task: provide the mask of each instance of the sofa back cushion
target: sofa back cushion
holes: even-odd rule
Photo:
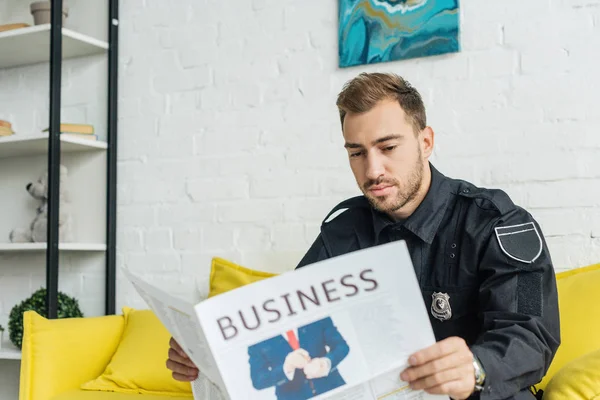
[[[117,349],[103,372],[94,379],[84,383],[80,388],[91,391],[101,391],[132,394],[144,394],[181,397],[192,397],[191,386],[189,382],[176,381],[172,376],[171,371],[165,366],[168,355],[170,334],[151,309],[139,310],[128,307],[123,307],[123,313],[125,320],[125,327]]]
[[[109,362],[119,343],[124,326],[123,316],[107,316],[80,318],[47,319],[34,311],[26,311],[23,316],[24,334],[22,344],[22,356],[20,378],[20,400],[49,400],[59,393],[78,388],[80,384],[99,375]]]

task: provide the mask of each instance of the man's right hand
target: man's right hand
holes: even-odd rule
[[[198,377],[199,371],[195,365],[185,353],[179,344],[171,337],[169,344],[171,345],[168,354],[168,359],[166,363],[167,368],[172,371],[172,375],[175,380],[182,381],[193,381]]]

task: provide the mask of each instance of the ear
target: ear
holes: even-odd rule
[[[419,133],[419,142],[423,156],[426,160],[430,157],[433,151],[434,143],[434,137],[435,135],[433,129],[428,126]]]

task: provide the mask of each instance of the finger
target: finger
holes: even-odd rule
[[[197,378],[197,374],[196,376],[192,376],[182,375],[177,373],[173,373],[172,375],[174,379],[178,381],[189,382],[193,381]]]
[[[472,354],[469,352],[455,352],[441,358],[435,359],[419,366],[407,368],[400,376],[401,379],[406,382],[410,382],[442,371],[458,367],[464,365],[472,365]]]
[[[182,364],[191,368],[196,368],[196,366],[189,358],[185,357],[183,357],[177,352],[173,349],[169,349],[168,356],[169,359],[181,364]]]
[[[427,389],[437,386],[442,385],[445,383],[456,380],[460,380],[464,375],[464,368],[453,368],[453,369],[442,371],[414,381],[410,383],[410,387],[414,390]]]
[[[467,347],[464,339],[457,337],[449,337],[415,353],[409,357],[409,362],[411,366],[418,366],[435,359],[441,358],[457,351],[460,349]]]
[[[182,348],[178,343],[172,336],[169,343],[171,348],[173,349],[183,357],[186,358],[188,358],[187,354],[186,354]]]
[[[188,380],[193,380],[197,377],[199,372],[197,368],[188,367],[188,366],[181,364],[169,359],[166,363],[167,368],[173,372],[173,377],[178,376],[192,378]]]
[[[310,360],[310,358],[309,353],[305,350],[301,348],[296,351],[305,358],[305,359]]]

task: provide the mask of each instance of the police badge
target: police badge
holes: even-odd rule
[[[450,296],[447,293],[435,292],[432,295],[431,312],[433,316],[441,321],[444,321],[450,319],[452,315],[452,313],[449,301]]]

